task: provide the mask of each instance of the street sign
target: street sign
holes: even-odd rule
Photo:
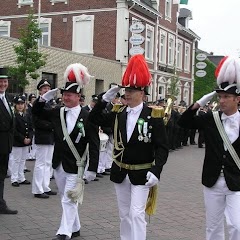
[[[196,68],[201,69],[203,69],[208,65],[204,62],[197,62],[196,64]]]
[[[129,54],[132,56],[138,54],[143,54],[144,53],[144,49],[142,47],[138,46],[134,46],[129,50]]]
[[[143,32],[145,28],[145,26],[140,22],[137,22],[133,23],[130,27],[130,31],[133,33],[138,33],[136,34]]]
[[[199,61],[203,61],[206,60],[207,56],[207,55],[203,53],[200,53],[196,55],[196,59]]]
[[[134,34],[134,35],[130,37],[129,42],[133,45],[141,45],[145,40],[145,39],[142,35],[138,34]]]
[[[196,72],[196,76],[202,78],[200,77],[205,77],[206,75],[206,71],[202,70],[199,70]]]

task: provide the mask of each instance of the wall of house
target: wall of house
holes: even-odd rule
[[[51,47],[41,47],[41,52],[47,55],[47,63],[45,67],[41,68],[40,73],[44,72],[57,74],[57,80],[56,87],[62,88],[65,85],[63,78],[64,72],[66,68],[69,64],[76,63],[80,63],[87,67],[91,75],[94,76],[84,90],[84,94],[85,94],[89,102],[91,95],[96,94],[94,93],[99,91],[96,89],[95,80],[99,79],[103,80],[104,84],[104,90],[106,91],[111,83],[116,83],[120,84],[122,75],[122,67],[119,62],[85,55]],[[14,60],[16,56],[13,48],[13,44],[17,44],[19,42],[15,39],[4,37],[0,37],[0,56],[2,56],[0,59],[0,67],[14,65]],[[36,85],[38,81],[31,80],[29,85],[26,87],[25,92],[30,93],[37,93]]]

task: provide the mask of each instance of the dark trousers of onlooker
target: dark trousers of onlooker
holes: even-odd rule
[[[183,146],[187,146],[188,144],[188,139],[190,134],[190,130],[188,129],[183,129],[183,135],[182,144]]]
[[[4,208],[6,207],[6,203],[4,199],[4,183],[7,173],[8,166],[9,154],[0,154],[0,208]]]
[[[196,144],[195,141],[196,129],[191,129],[190,132],[190,143],[191,145],[195,145]]]
[[[203,147],[204,139],[204,134],[203,130],[199,130],[198,143],[198,147],[201,148]]]

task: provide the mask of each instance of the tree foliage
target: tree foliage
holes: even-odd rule
[[[178,85],[179,81],[179,77],[176,73],[175,75],[171,77],[171,79],[168,89],[168,96],[172,98],[172,99],[176,99],[179,94],[179,90]]]
[[[37,70],[46,65],[46,56],[38,51],[38,39],[40,39],[42,35],[42,32],[38,25],[38,23],[31,12],[28,16],[26,27],[20,28],[20,33],[19,44],[13,46],[14,50],[16,54],[16,66],[8,66],[8,72],[9,76],[17,80],[20,87],[24,87],[29,84],[28,78],[31,78],[35,80],[39,77]]]
[[[206,72],[207,73],[205,77],[197,77],[195,73],[194,93],[194,102],[199,99],[204,95],[211,92],[216,88],[217,84],[216,85],[215,71],[216,67],[212,62],[207,59],[205,61],[207,65],[205,69],[204,69]],[[195,72],[198,70],[195,66]],[[198,62],[197,60],[196,63]]]

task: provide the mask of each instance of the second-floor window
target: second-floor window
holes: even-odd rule
[[[77,16],[73,17],[73,29],[72,50],[76,52],[88,54],[93,54],[93,43],[94,23],[94,15],[80,15],[82,16]]]
[[[176,66],[178,69],[182,69],[182,62],[183,46],[183,42],[182,40],[178,40],[177,43],[177,51],[176,62]]]
[[[166,64],[166,55],[167,39],[167,33],[165,31],[161,30],[160,31],[160,39],[159,54],[159,62],[165,64]]]
[[[151,60],[153,60],[153,56],[154,44],[154,27],[149,25],[146,25],[146,31],[145,48],[145,55],[146,59]]]
[[[172,0],[166,0],[165,3],[165,17],[170,20],[171,18],[172,4]]]
[[[18,4],[19,8],[23,5],[31,5],[32,8],[33,4],[33,0],[18,0]]]
[[[10,37],[10,28],[11,22],[9,21],[0,21],[0,36],[3,36]]]
[[[168,65],[172,66],[174,65],[175,49],[175,37],[173,35],[169,34],[168,41]]]
[[[184,70],[188,72],[190,71],[190,54],[191,56],[190,51],[190,44],[186,43],[185,44],[185,49],[184,64]]]
[[[44,46],[50,46],[51,44],[51,25],[52,19],[48,18],[41,18],[40,21],[40,28],[42,31],[42,36],[40,40],[40,44]]]

